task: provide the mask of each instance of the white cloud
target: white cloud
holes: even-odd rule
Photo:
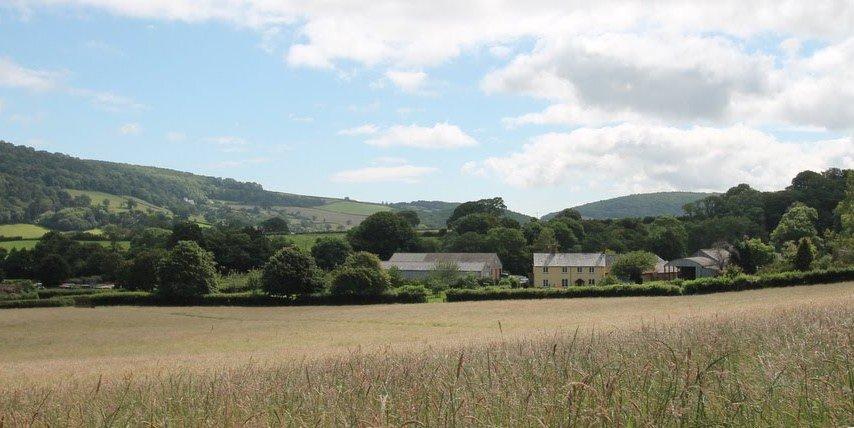
[[[226,136],[221,136],[209,137],[203,140],[204,142],[212,144],[216,146],[218,151],[228,153],[244,152],[249,143],[246,140],[240,137],[224,135]]]
[[[399,157],[381,156],[383,157],[378,157],[373,160],[373,164],[386,165],[400,165],[408,163],[407,159]]]
[[[427,79],[427,74],[422,71],[408,71],[390,70],[385,73],[385,77],[391,81],[396,86],[403,91],[411,93],[418,92],[424,85]]]
[[[167,141],[175,143],[185,141],[187,137],[184,133],[175,131],[171,131],[166,133],[166,137]]]
[[[371,135],[376,133],[380,130],[376,125],[372,124],[364,124],[362,125],[338,131],[339,135],[353,136],[360,135]]]
[[[58,72],[30,69],[22,66],[7,58],[0,58],[0,86],[12,87],[38,91],[44,91],[53,89],[58,86],[63,74]]]
[[[854,142],[851,138],[805,143],[782,142],[767,134],[742,126],[723,128],[695,127],[684,129],[663,126],[623,124],[599,129],[583,128],[567,133],[550,133],[534,137],[518,151],[505,156],[491,157],[481,161],[467,163],[463,168],[464,173],[485,177],[497,177],[507,184],[521,188],[568,186],[572,187],[605,189],[627,193],[683,189],[720,191],[744,182],[761,189],[780,189],[798,172],[807,169],[819,170],[832,166],[854,168]]]
[[[301,116],[293,114],[289,114],[289,119],[294,122],[303,123],[310,123],[314,121],[314,118],[309,116]]]
[[[124,135],[135,135],[141,133],[141,126],[137,123],[126,123],[119,128],[119,132]]]
[[[408,165],[370,167],[341,171],[332,175],[331,180],[336,182],[353,183],[397,182],[408,183],[417,183],[425,175],[435,172],[437,168],[416,166]]]
[[[388,128],[375,138],[366,140],[367,144],[379,147],[392,147],[396,146],[429,149],[447,149],[476,146],[478,142],[455,125],[451,125],[447,123],[438,123],[431,127],[426,127],[414,125],[405,126],[399,125]]]
[[[218,169],[233,168],[237,168],[246,166],[251,165],[255,165],[262,164],[270,162],[269,158],[256,157],[256,158],[239,159],[217,162],[207,165],[210,167]]]
[[[497,45],[489,48],[490,54],[497,58],[501,59],[505,59],[509,57],[512,53],[513,49],[507,46],[503,45]]]

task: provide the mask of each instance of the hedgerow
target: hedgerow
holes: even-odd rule
[[[0,301],[0,309],[31,308],[57,307],[72,306],[75,304],[74,299],[69,297],[54,297],[56,298],[44,299],[36,299],[16,300]]]
[[[801,272],[795,271],[762,275],[739,275],[733,278],[721,277],[702,278],[683,282],[683,294],[704,294],[717,292],[732,291],[778,287],[819,284],[854,280],[854,267],[840,269],[820,270]]]
[[[527,299],[577,298],[582,297],[607,297],[630,296],[657,296],[678,295],[682,293],[679,286],[661,282],[637,285],[585,286],[562,288],[542,288],[508,289],[491,287],[480,289],[450,290],[446,293],[448,302],[461,301],[494,300]]]

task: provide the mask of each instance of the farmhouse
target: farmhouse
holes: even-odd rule
[[[678,269],[678,277],[682,279],[691,279],[715,276],[720,275],[729,262],[730,254],[727,250],[719,249],[700,249],[690,257],[673,260],[668,263],[669,266],[674,267]]]
[[[477,278],[489,278],[495,280],[499,279],[502,271],[502,264],[496,253],[396,253],[387,261],[382,262],[383,269],[389,269],[393,267],[399,270],[402,276],[407,279],[424,279],[443,265],[455,265],[463,275],[471,275]]]
[[[594,285],[601,281],[610,271],[610,267],[615,256],[603,253],[533,253],[533,274],[535,286],[550,287],[566,287],[572,285]]]

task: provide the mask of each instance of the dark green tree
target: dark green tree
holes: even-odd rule
[[[37,264],[35,270],[35,275],[36,279],[40,280],[45,287],[54,287],[59,285],[64,281],[69,278],[71,274],[71,270],[67,261],[62,257],[56,254],[48,254],[40,259]]]
[[[287,247],[279,250],[271,257],[264,267],[262,277],[263,287],[268,294],[278,295],[310,294],[321,290],[323,285],[316,280],[316,265],[311,256],[294,247]]]
[[[446,223],[450,229],[455,221],[460,218],[470,214],[479,213],[483,213],[492,215],[496,217],[501,217],[506,210],[506,206],[502,198],[496,197],[497,198],[484,199],[473,201],[463,203],[457,206],[449,217]]]
[[[816,254],[816,250],[809,237],[804,237],[799,240],[796,252],[793,260],[793,264],[796,269],[800,271],[808,271],[811,267]]]
[[[317,239],[311,250],[311,253],[319,267],[325,270],[332,270],[343,264],[347,258],[353,251],[349,243],[344,239],[337,237],[322,237]]]
[[[418,226],[421,222],[420,217],[419,219],[418,213],[412,210],[404,210],[397,212],[397,215],[404,219],[408,223],[414,228]]]
[[[473,232],[481,234],[485,234],[490,229],[497,226],[499,223],[499,219],[494,215],[486,213],[472,213],[457,219],[451,226],[457,233],[462,234],[469,232]]]
[[[270,233],[285,234],[289,233],[289,228],[288,224],[286,220],[280,217],[273,217],[266,220],[261,223],[261,229],[266,233]]]
[[[125,263],[119,276],[119,285],[123,288],[129,290],[135,290],[150,291],[154,290],[158,283],[158,269],[165,255],[164,251],[155,249],[142,251],[138,253],[129,261]]]
[[[381,270],[381,260],[374,254],[362,251],[358,251],[347,256],[347,257],[343,265],[346,267],[355,268],[364,268],[376,270]]]
[[[415,231],[407,221],[394,213],[385,211],[372,214],[356,227],[348,231],[348,240],[354,249],[360,251],[366,251],[376,254],[382,259],[387,259],[395,252],[417,247]]]
[[[345,266],[334,273],[331,290],[332,293],[338,295],[352,295],[373,296],[383,294],[390,286],[390,281],[388,275],[379,270],[362,267],[351,267]]]
[[[818,218],[818,211],[799,202],[792,205],[782,217],[778,225],[771,234],[771,239],[776,245],[781,246],[785,243],[791,241],[798,241],[804,237],[812,239],[816,238],[818,234],[815,225]]]
[[[197,223],[185,221],[175,223],[172,228],[172,233],[169,239],[170,246],[176,244],[181,241],[193,241],[201,246],[204,241],[203,233],[201,228]]]
[[[217,272],[212,254],[199,246],[195,241],[179,241],[166,255],[158,267],[157,273],[160,283],[157,290],[159,295],[165,298],[178,300],[190,298],[214,292],[216,288],[216,280]]]
[[[753,238],[740,241],[735,244],[731,256],[731,262],[741,267],[744,272],[750,274],[755,274],[758,268],[771,263],[775,260],[775,255],[774,248],[770,245],[763,243],[759,238]]]

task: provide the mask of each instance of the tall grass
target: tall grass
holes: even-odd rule
[[[613,333],[582,331],[526,339],[502,340],[487,344],[402,352],[355,353],[319,360],[266,365],[248,364],[236,368],[212,367],[144,372],[122,378],[87,379],[46,386],[22,384],[0,385],[0,425],[197,425],[412,426],[793,426],[850,426],[854,421],[852,346],[854,310],[842,304],[827,304],[795,309],[781,309],[674,325],[659,324]]]

